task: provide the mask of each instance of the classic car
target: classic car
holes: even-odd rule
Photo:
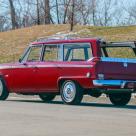
[[[7,64],[0,64],[0,100],[7,100],[9,93],[13,93],[25,95],[38,95],[45,102],[49,102],[53,100],[56,95],[61,95],[62,101],[67,104],[79,104],[81,101],[84,95],[89,95],[97,98],[104,94],[109,97],[110,101],[115,105],[120,106],[126,105],[130,101],[132,93],[135,93],[136,89],[136,42],[117,42],[113,43],[104,41],[100,39],[94,38],[62,38],[58,39],[54,38],[47,39],[41,40],[31,43],[27,49],[24,54],[19,60],[19,62]]]

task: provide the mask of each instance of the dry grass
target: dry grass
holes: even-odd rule
[[[69,25],[42,25],[40,26],[35,26],[28,28],[20,29],[12,31],[5,32],[1,32],[0,35],[0,63],[10,62],[13,61],[17,61],[19,57],[23,53],[24,49],[29,45],[27,44],[37,39],[38,38],[52,35],[57,33],[58,32],[63,32],[67,33],[69,29]],[[136,26],[124,27],[101,27],[83,26],[78,26],[80,25],[76,26],[74,31],[78,33],[77,34],[83,37],[99,37],[105,39],[109,41],[129,41],[136,40]]]

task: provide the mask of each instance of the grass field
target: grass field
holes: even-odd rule
[[[6,32],[1,32],[0,35],[0,63],[13,62],[18,60],[18,59],[22,54],[24,50],[28,45],[31,42],[39,38],[43,37],[50,36],[59,32],[68,33],[69,31],[70,26],[68,25],[42,25],[40,26],[35,26],[27,28],[20,29]],[[74,32],[75,32],[81,37],[97,37],[102,38],[109,41],[132,41],[136,40],[136,26],[117,27],[99,27],[87,26],[83,26],[77,25],[76,27],[75,25]]]

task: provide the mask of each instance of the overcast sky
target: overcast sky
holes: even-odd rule
[[[126,7],[129,7],[134,5],[135,3],[136,5],[136,0],[117,0],[117,2]],[[5,3],[8,3],[8,0],[0,0],[0,2]],[[4,8],[0,7],[0,12],[1,14],[4,10]],[[23,0],[19,0],[23,2],[25,1]],[[6,4],[3,6],[6,7],[7,7]],[[54,0],[54,1],[55,1],[56,0]]]

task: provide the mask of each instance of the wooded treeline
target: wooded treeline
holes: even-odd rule
[[[71,24],[71,29],[72,31],[74,25],[77,24],[87,25],[102,26],[117,26],[128,25],[132,25],[136,24],[136,3],[132,2],[134,3],[129,5],[123,3],[123,0],[0,0],[0,31],[5,31],[7,30],[21,28],[35,25],[48,24]]]

